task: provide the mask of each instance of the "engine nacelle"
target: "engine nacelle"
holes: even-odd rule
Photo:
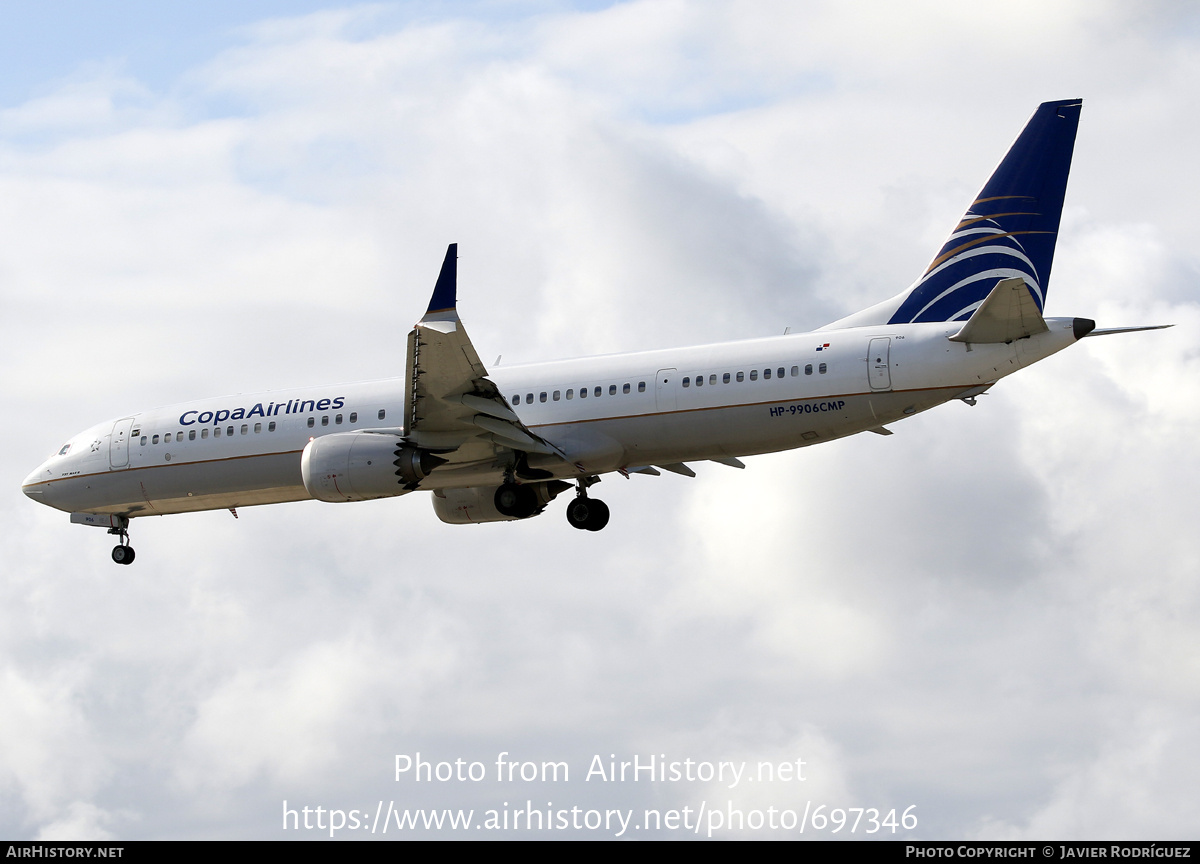
[[[418,482],[446,460],[407,444],[400,436],[360,431],[329,434],[310,441],[303,451],[301,465],[304,486],[311,496],[320,500],[335,503],[366,500],[400,495],[410,490],[404,487]]]
[[[512,521],[539,515],[546,505],[564,490],[571,488],[571,484],[556,480],[547,482],[522,485],[520,489],[527,490],[531,497],[527,515],[521,516],[502,513],[497,506],[497,492],[502,487],[492,486],[434,490],[432,500],[435,513],[441,521],[452,524],[470,524],[501,521]]]

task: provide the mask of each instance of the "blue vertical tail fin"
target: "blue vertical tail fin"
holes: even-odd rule
[[[1040,311],[1044,308],[1082,101],[1077,99],[1042,103],[932,262],[887,323],[966,320],[1000,279],[1023,278]]]
[[[921,277],[903,294],[832,324],[827,329],[866,325],[967,320],[1001,279],[1023,278],[1040,312],[1044,308],[1082,101],[1074,99],[1042,103]]]

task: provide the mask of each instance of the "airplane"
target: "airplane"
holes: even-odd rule
[[[108,419],[70,438],[23,481],[23,492],[33,500],[69,513],[71,523],[98,526],[119,537],[111,559],[126,566],[136,558],[128,536],[131,519],[155,515],[243,507],[313,499],[337,504],[430,491],[435,514],[446,524],[471,524],[532,518],[574,486],[566,518],[574,528],[598,532],[609,522],[609,508],[588,491],[606,473],[696,476],[689,463],[709,461],[743,469],[741,458],[818,444],[862,432],[891,435],[888,425],[956,399],[970,405],[1000,380],[1089,336],[1154,329],[1169,325],[1098,330],[1090,318],[1044,318],[1044,306],[1082,101],[1075,99],[1042,103],[919,279],[896,296],[810,332],[702,346],[588,357],[487,370],[457,315],[457,243],[448,248],[427,309],[408,336],[404,377],[207,399]]]

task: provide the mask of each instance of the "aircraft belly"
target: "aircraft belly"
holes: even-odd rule
[[[763,404],[735,406],[612,419],[588,424],[623,446],[623,467],[707,459],[722,456],[744,456],[780,451],[836,439],[883,425],[946,402],[965,388],[957,385],[944,388],[852,394]],[[557,432],[548,429],[541,432],[555,441]]]
[[[627,420],[614,421],[609,433],[626,443],[626,465],[638,465],[706,459],[721,456],[738,456],[779,451],[830,439],[879,424],[872,420],[867,396],[857,395],[681,412],[654,418],[653,422],[631,423]]]
[[[61,480],[47,485],[46,503],[66,511],[146,516],[309,499],[301,479],[298,453],[277,453],[232,459],[197,462],[178,462],[150,467],[139,467]]]
[[[201,462],[181,462],[144,469],[138,480],[154,511],[162,513],[199,510],[306,499],[310,497],[304,489],[300,468],[300,452],[265,454],[225,460]]]

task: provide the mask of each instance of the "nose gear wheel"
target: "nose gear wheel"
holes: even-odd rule
[[[121,542],[112,549],[111,557],[114,562],[123,565],[127,565],[132,564],[135,559],[135,551],[129,543],[129,535],[127,529],[114,527],[109,529],[107,533],[118,535]]]

